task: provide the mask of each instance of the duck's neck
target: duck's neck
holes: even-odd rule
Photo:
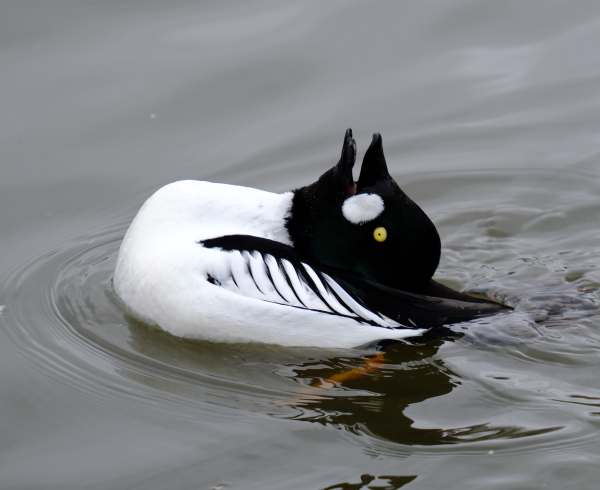
[[[293,191],[290,212],[286,220],[286,228],[293,246],[300,256],[315,260],[325,265],[336,266],[346,262],[343,256],[350,251],[344,249],[344,244],[339,243],[339,235],[332,232],[332,223],[336,222],[341,214],[340,208],[344,198],[343,194],[330,193],[324,203],[323,193],[318,193],[317,183]],[[337,260],[326,260],[334,256]]]
[[[310,192],[310,187],[303,187],[292,192],[290,211],[285,220],[285,226],[292,245],[300,255],[305,255],[309,249],[310,237],[315,234],[314,224],[317,220],[315,215],[316,211]]]

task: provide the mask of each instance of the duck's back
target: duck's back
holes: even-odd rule
[[[189,233],[198,241],[217,236],[236,233],[250,234],[283,242],[289,244],[289,238],[284,226],[284,220],[291,206],[292,193],[279,194],[246,187],[200,181],[186,180],[169,184],[159,189],[144,203],[131,225],[124,240],[124,245],[141,237],[145,242],[151,234],[159,243],[161,238],[170,239],[164,234],[177,233],[175,234]]]

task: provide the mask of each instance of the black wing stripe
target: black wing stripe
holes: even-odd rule
[[[273,286],[274,290],[281,299],[283,301],[286,303],[290,302],[281,292],[278,287],[277,281],[274,280],[273,275],[270,268],[264,255],[258,252],[262,260],[265,267],[265,273],[267,277]]]
[[[347,291],[328,275],[323,275],[328,283],[343,299],[346,304],[360,317],[369,322],[373,322],[379,326],[390,328],[396,326],[395,322],[386,321],[378,315],[364,307],[347,292]]]
[[[288,269],[291,266],[293,270],[292,264],[284,259],[278,261],[281,265],[284,276],[288,282],[291,289],[294,293],[298,300],[304,307],[309,308],[307,304],[303,300],[303,295],[298,292],[297,287]]]
[[[305,306],[310,309],[326,310],[328,309],[327,304],[322,301],[319,296],[313,293],[310,286],[302,276],[302,272],[297,270],[293,263],[283,258],[283,265],[297,295]]]
[[[274,284],[276,289],[284,299],[286,303],[288,303],[299,306],[301,305],[286,276],[280,264],[275,257],[269,254],[265,254],[264,257],[271,279]]]
[[[301,263],[304,269],[317,289],[319,295],[324,300],[331,310],[337,313],[345,315],[354,316],[352,312],[337,301],[336,297],[331,294],[329,289],[324,285],[323,280],[315,270],[309,265],[305,263]]]
[[[333,301],[337,302],[341,308],[347,312],[346,314],[352,316],[356,316],[352,309],[348,305],[344,303],[327,282],[323,274],[319,270],[315,270],[315,271],[322,283],[327,292],[331,297]]]
[[[300,310],[316,312],[334,316],[339,317],[344,317],[355,321],[361,323],[368,323],[371,325],[379,327],[380,326],[370,322],[365,322],[356,316],[352,316],[342,315],[338,313],[332,311],[328,311],[308,308],[303,306],[296,305],[288,303],[285,303],[285,306],[296,308]],[[265,300],[265,302],[270,303],[281,305],[281,303]]]
[[[233,283],[237,289],[241,289],[240,288],[235,278],[235,276],[232,269],[231,270],[231,266],[230,268],[229,275],[232,280]]]
[[[353,313],[350,314],[354,314],[352,309],[343,299],[331,286],[327,281],[324,276],[321,272],[318,272],[323,283],[328,290],[330,294],[336,298],[339,303],[349,311]]]
[[[294,288],[291,280],[286,271],[281,259],[275,259],[281,271],[282,275],[286,281],[291,291],[300,304],[305,306],[297,292],[296,292]]]
[[[242,254],[243,257],[246,265],[246,269],[249,276],[252,280],[258,292],[262,294],[262,295],[266,295],[265,291],[263,291],[259,285],[257,280],[253,272],[249,255],[249,251],[244,251]]]
[[[331,307],[315,282],[308,272],[303,267],[303,269],[296,270],[300,273],[298,275],[324,305],[327,311],[334,313],[336,313]],[[304,267],[304,263],[300,264]]]
[[[242,294],[258,298],[264,297],[255,283],[251,275],[247,261],[240,251],[236,251],[231,254],[230,258],[231,276],[236,286]]]

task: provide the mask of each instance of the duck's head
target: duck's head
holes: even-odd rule
[[[314,183],[294,191],[293,203],[287,226],[295,248],[299,254],[323,265],[381,283],[388,286],[408,290],[418,290],[429,282],[439,263],[441,247],[439,235],[433,223],[419,206],[406,195],[389,174],[383,151],[381,135],[376,133],[364,157],[358,181],[354,181],[352,171],[356,156],[356,145],[349,128],[346,132],[339,162],[326,172]]]

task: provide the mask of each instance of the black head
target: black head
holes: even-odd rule
[[[356,156],[356,145],[349,128],[345,135],[340,161],[325,173],[314,183],[295,191],[291,212],[287,225],[291,238],[298,253],[320,264],[376,281],[391,287],[417,291],[431,279],[439,263],[441,245],[438,233],[434,225],[421,208],[404,193],[389,174],[382,147],[382,137],[376,133],[364,157],[358,182],[353,181],[352,170]]]

